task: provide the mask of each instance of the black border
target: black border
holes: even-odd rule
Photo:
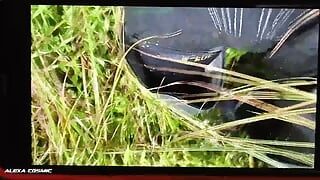
[[[31,96],[30,89],[31,75],[30,71],[31,45],[30,11],[26,3],[17,5],[7,3],[7,1],[2,0],[1,5],[2,12],[1,19],[2,34],[4,41],[2,39],[1,58],[5,65],[2,65],[5,73],[6,85],[7,88],[3,104],[4,110],[3,114],[7,117],[4,121],[5,133],[2,137],[3,146],[1,146],[4,151],[2,151],[1,164],[2,167],[26,166],[31,163],[31,132],[30,120],[31,118]]]
[[[3,30],[1,34],[3,37],[1,52],[1,58],[5,65],[1,65],[1,83],[8,89],[3,89],[2,93],[0,97],[4,96],[3,101],[2,115],[4,122],[3,128],[5,133],[2,137],[3,141],[1,157],[1,168],[52,168],[55,174],[110,174],[159,175],[163,175],[167,174],[174,175],[265,175],[273,176],[275,175],[282,176],[313,175],[320,174],[320,153],[319,140],[320,124],[316,124],[316,142],[315,165],[315,169],[282,169],[270,168],[266,169],[228,168],[196,168],[192,167],[186,168],[156,167],[111,167],[79,166],[31,166],[31,128],[30,124],[31,110],[30,106],[31,96],[30,80],[31,80],[30,66],[31,48],[30,5],[36,5],[40,4],[47,5],[55,5],[59,4],[70,5],[95,5],[134,6],[193,6],[202,7],[206,6],[227,7],[252,7],[311,8],[320,7],[320,2],[304,1],[292,0],[287,2],[283,1],[265,1],[252,0],[230,1],[216,0],[214,4],[207,1],[197,1],[186,3],[163,1],[139,1],[141,2],[127,1],[118,2],[106,1],[95,2],[85,1],[43,1],[24,3],[22,2],[9,4],[10,0],[0,0],[1,20],[1,26]],[[319,100],[316,105],[319,106]],[[319,111],[316,116],[319,117]]]
[[[313,1],[293,0],[288,0],[287,2],[283,0],[282,1],[276,0],[243,0],[239,1],[233,0],[217,0],[210,2],[208,0],[186,1],[182,2],[176,1],[168,1],[164,0],[150,1],[147,0],[143,1],[131,1],[127,0],[117,1],[102,1],[104,0],[97,1],[77,0],[79,1],[67,0],[62,1],[56,0],[46,1],[37,1],[29,3],[31,4],[54,5],[60,4],[69,5],[101,5],[124,6],[148,6],[169,7],[173,7],[177,6],[184,7],[211,7],[209,6],[220,7],[271,7],[276,8],[274,7],[285,8],[314,8],[320,6],[320,2]]]

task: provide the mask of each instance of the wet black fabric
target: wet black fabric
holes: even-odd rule
[[[171,33],[181,30],[181,34],[170,38],[150,40],[138,45],[135,50],[129,53],[127,59],[137,76],[146,87],[151,88],[172,83],[176,81],[200,81],[222,86],[223,82],[200,76],[186,75],[165,72],[151,67],[173,68],[205,72],[212,66],[223,68],[225,63],[225,50],[230,47],[250,52],[239,60],[236,71],[270,80],[282,78],[305,76],[317,77],[318,55],[319,25],[318,17],[313,19],[297,30],[287,39],[273,56],[269,58],[270,52],[285,35],[291,27],[312,10],[308,9],[232,8],[217,8],[153,7],[127,7],[125,13],[125,41],[128,46],[146,37]],[[286,139],[289,133],[292,139],[314,141],[314,131],[299,127],[269,123],[267,127],[263,122],[259,128],[262,133],[256,134],[256,138],[266,138],[273,139],[280,136]],[[158,91],[180,98],[179,94],[196,94],[210,91],[206,89],[187,85],[177,85]],[[197,68],[161,60],[160,57],[164,57],[200,63],[208,66],[205,68]],[[252,114],[244,114],[252,107],[242,106],[237,112],[242,111],[236,118],[243,118],[252,116]],[[228,108],[234,108],[236,103],[228,101],[228,105],[222,103],[223,111],[228,112]],[[203,106],[200,104],[190,104],[198,108]],[[209,103],[207,107],[213,107],[214,103]],[[274,134],[270,134],[270,129],[274,129]],[[149,56],[140,52],[149,52]],[[192,58],[190,54],[199,54]],[[257,123],[252,129],[258,128]],[[289,105],[282,102],[282,106]]]
[[[138,40],[151,36],[171,33],[181,30],[182,34],[169,38],[151,40],[138,45],[138,49],[152,50],[154,54],[160,56],[163,51],[175,58],[178,53],[191,53],[206,52],[216,48],[225,49],[229,47],[247,51],[253,53],[268,53],[284,35],[292,25],[296,22],[304,15],[311,11],[311,9],[287,9],[255,8],[202,8],[180,7],[127,7],[125,21],[125,40],[127,45],[131,45]],[[259,74],[261,78],[272,79],[300,76],[317,76],[318,46],[319,26],[317,21],[313,21],[307,28],[302,28],[293,35],[284,43],[276,54],[271,59],[261,60],[259,65],[263,67],[264,72]],[[132,52],[129,56],[128,61],[146,86],[151,87],[158,86],[164,76],[160,74],[157,78],[153,77],[156,73],[148,71],[142,66],[153,61],[152,58],[145,56],[138,52]],[[258,73],[252,68],[247,69],[243,64],[238,70],[247,74],[253,74]],[[159,67],[163,67],[167,65],[167,61],[157,61]],[[171,82],[170,79],[175,77],[171,75],[166,75],[167,83]],[[257,63],[247,60],[242,63],[252,64]]]
[[[139,36],[139,38],[144,38],[149,36],[170,33],[182,29],[183,33],[177,37],[162,41],[160,44],[167,48],[194,51],[208,50],[214,47],[222,46],[243,49],[250,51],[255,51],[264,52],[273,45],[275,41],[278,41],[287,30],[290,25],[301,15],[309,11],[305,9],[289,9],[235,8],[194,8],[174,7],[162,8],[157,7],[153,8],[135,7],[128,7],[126,10],[126,34],[129,43],[134,34]]]

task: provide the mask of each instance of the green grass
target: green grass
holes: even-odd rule
[[[229,129],[253,121],[264,120],[268,118],[280,116],[278,111],[258,115],[250,119],[240,120],[223,124],[209,125],[204,123],[196,117],[189,117],[179,111],[173,110],[164,102],[156,98],[156,94],[152,94],[140,84],[126,63],[124,47],[122,40],[123,14],[123,8],[119,7],[42,6],[33,6],[31,16],[32,48],[31,62],[32,82],[32,154],[33,164],[40,165],[46,164],[55,165],[115,165],[138,166],[184,166],[237,167],[264,167],[268,164],[277,167],[282,167],[281,163],[269,159],[265,154],[276,154],[299,160],[310,166],[313,166],[313,154],[304,154],[282,149],[276,146],[314,147],[313,143],[257,140],[250,140],[241,134],[236,137],[230,137]],[[247,82],[247,85],[232,90],[223,96],[217,98],[232,99],[236,96],[244,97],[249,92],[257,92],[261,97],[265,88],[280,90],[282,97],[291,98],[300,98],[306,103],[315,101],[315,97],[311,94],[306,92],[302,93],[294,88],[295,83],[309,83],[305,81],[291,80],[280,86],[275,82],[267,81],[237,73],[219,69],[229,75],[227,81]],[[291,120],[295,123],[304,125],[311,128],[315,127],[310,123],[304,123],[298,118],[299,112],[287,109],[287,116],[282,115],[279,119],[286,121]],[[279,95],[269,96],[270,99]],[[202,76],[212,76],[207,73]]]

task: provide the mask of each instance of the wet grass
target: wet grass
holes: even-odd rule
[[[281,111],[281,120],[294,122],[314,129],[314,123],[302,121],[298,114],[305,113],[306,108],[297,112],[290,108],[283,111],[276,107],[265,114],[261,114],[254,117],[223,124],[209,125],[194,117],[187,116],[182,112],[172,109],[140,84],[126,63],[124,45],[122,41],[123,13],[123,7],[88,7],[66,6],[33,6],[31,15],[32,47],[31,63],[32,67],[32,152],[33,164],[68,165],[115,165],[138,166],[177,166],[244,167],[260,167],[268,165],[279,167],[285,167],[284,165],[267,157],[266,154],[275,154],[298,160],[309,166],[313,166],[313,155],[280,149],[276,146],[289,146],[313,148],[314,144],[305,142],[288,142],[247,139],[245,134],[239,134],[235,137],[230,137],[229,129],[247,123],[279,117]],[[247,82],[244,86],[228,91],[224,95],[214,98],[234,99],[247,97],[249,92],[258,92],[257,97],[244,101],[256,101],[264,95],[263,90],[272,89],[282,93],[281,97],[294,98],[299,98],[305,103],[315,102],[315,95],[295,89],[293,83],[309,83],[304,80],[292,80],[280,86],[277,82],[272,82],[226,70],[216,69],[228,75],[227,81]],[[267,94],[270,98],[279,96]],[[202,76],[213,76],[206,73]],[[262,103],[262,107],[269,106]],[[310,112],[316,111],[309,108]]]

